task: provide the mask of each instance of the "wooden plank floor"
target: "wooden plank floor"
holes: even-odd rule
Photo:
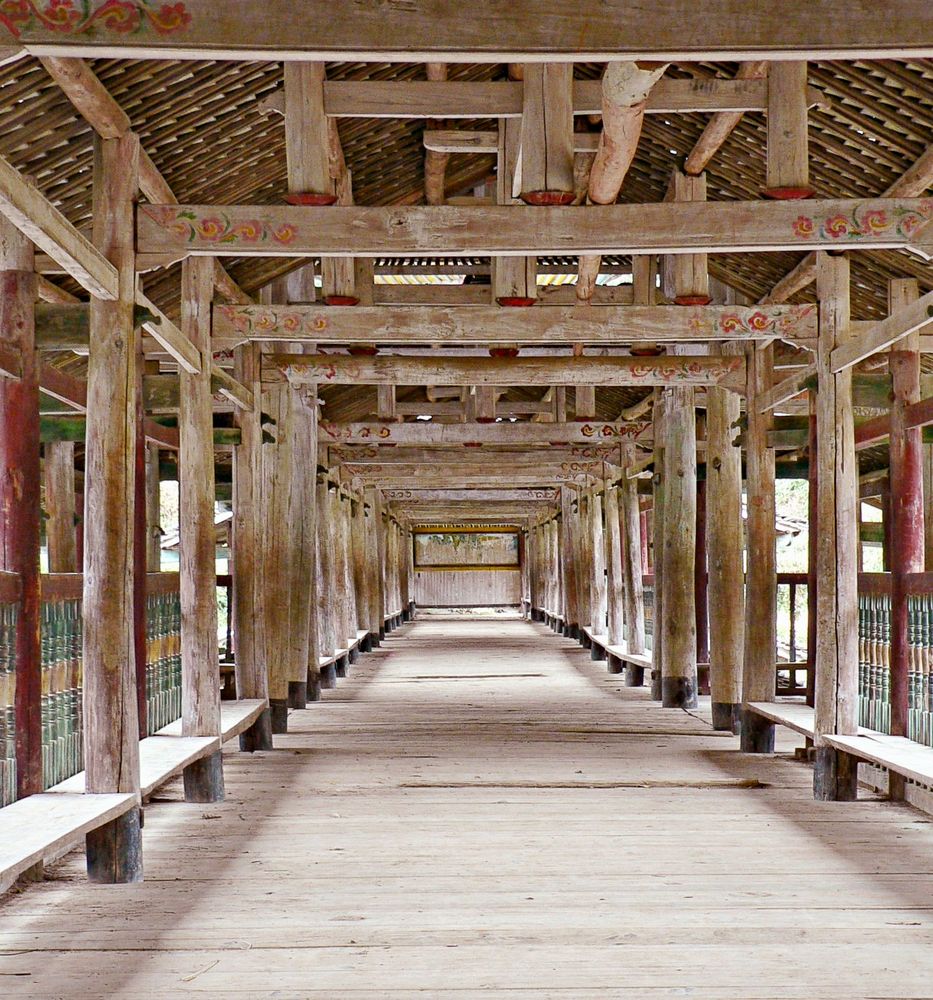
[[[175,784],[146,811],[146,882],[135,887],[94,887],[83,882],[83,857],[68,858],[42,883],[0,903],[0,996],[40,998],[410,998],[692,998],[726,1000],[933,998],[933,826],[925,815],[880,801],[819,805],[811,799],[809,769],[785,757],[740,756],[732,736],[713,734],[703,716],[661,709],[610,675],[575,644],[525,622],[426,618],[395,633],[322,703],[290,717],[291,732],[271,754],[226,754],[227,802],[216,806],[185,805]]]

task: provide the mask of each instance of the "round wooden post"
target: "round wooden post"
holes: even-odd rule
[[[774,450],[768,446],[768,432],[773,426],[772,413],[760,413],[758,400],[771,386],[773,362],[773,347],[756,347],[749,348],[747,355],[747,397],[748,417],[747,446],[747,500],[746,613],[742,691],[744,702],[766,702],[774,700],[776,679],[776,570],[774,485],[775,481]],[[743,709],[741,728],[741,749],[746,752],[774,752],[774,724],[753,711]]]
[[[78,570],[75,522],[76,507],[75,490],[75,445],[73,441],[50,441],[43,444],[44,459],[46,510],[47,515],[46,530],[49,572],[58,573],[74,573]]]
[[[654,475],[653,480],[654,492],[652,526],[654,573],[654,582],[652,628],[652,661],[651,696],[653,700],[662,701],[662,682],[664,666],[664,631],[661,624],[665,613],[664,603],[665,593],[664,584],[666,565],[663,555],[664,540],[666,535],[666,498],[667,484],[665,476],[666,414],[667,398],[662,391],[656,389],[656,400],[654,408]]]
[[[645,550],[647,532],[643,532],[644,519],[640,511],[636,479],[630,478],[629,471],[634,460],[634,445],[628,444],[623,446],[623,475],[619,486],[620,516],[619,525],[622,543],[622,565],[626,643],[628,651],[634,654],[644,655],[646,648],[644,589],[643,583]],[[625,686],[641,686],[644,681],[644,667],[626,664],[624,678]]]
[[[921,399],[919,335],[917,331],[902,339],[889,353],[893,398],[891,410],[890,451],[890,499],[892,554],[891,637],[890,660],[891,735],[910,737],[909,710],[911,657],[907,574],[924,572],[924,510],[921,429],[906,427],[906,408]],[[894,313],[919,297],[919,285],[915,279],[892,280],[889,289],[889,312]],[[896,799],[904,799],[905,779],[892,771],[889,775],[889,795]]]
[[[261,609],[261,565],[262,555],[261,498],[262,450],[260,356],[258,343],[247,343],[236,348],[234,354],[234,372],[238,380],[252,391],[255,403],[251,411],[236,409],[235,418],[241,434],[240,445],[233,451],[233,521],[232,544],[233,566],[233,612],[235,647],[235,675],[238,698],[268,700],[268,680],[265,653],[264,618]],[[273,749],[270,709],[266,708],[260,717],[239,739],[240,749],[248,752]]]
[[[40,451],[38,361],[35,346],[35,314],[36,286],[33,245],[4,218],[0,222],[0,334],[21,368],[19,379],[0,377],[0,510],[0,569],[19,574],[21,588],[15,635],[15,661],[16,683],[14,702],[16,777],[16,794],[19,799],[43,790],[42,754],[39,548],[40,544]]]
[[[622,543],[619,502],[619,489],[615,486],[607,486],[605,494],[605,525],[607,544],[607,595],[608,641],[610,645],[621,645],[624,640],[624,581],[622,563]],[[610,657],[610,669],[614,666]]]
[[[576,640],[579,636],[579,616],[576,549],[575,539],[576,517],[574,511],[574,494],[570,487],[564,485],[560,487],[561,507],[560,544],[561,586],[563,602],[564,634]]]
[[[112,302],[92,297],[90,311],[85,468],[83,624],[83,681],[86,788],[89,793],[139,793],[139,740],[133,619],[133,557],[136,445],[135,254],[134,201],[138,186],[139,141],[133,134],[116,139],[95,139],[93,229],[94,241],[118,270],[118,298]],[[91,881],[110,883],[140,882],[143,874],[139,811],[138,807],[86,836],[88,874]]]
[[[194,257],[182,262],[182,329],[200,353],[201,370],[195,374],[180,372],[179,449],[179,491],[182,694],[182,732],[184,736],[220,736],[221,728],[217,631],[215,497],[211,373],[212,355],[210,331],[214,265],[210,258]],[[189,765],[183,772],[186,802],[220,802],[224,796],[222,753],[218,751]]]
[[[821,305],[817,354],[817,401],[818,522],[817,573],[818,580],[814,758],[814,797],[821,800],[851,800],[857,796],[857,767],[852,756],[838,753],[822,741],[823,734],[855,735],[858,722],[858,666],[857,525],[858,479],[854,437],[851,367],[834,374],[829,360],[833,350],[850,334],[849,261],[845,256],[817,253],[817,294]]]
[[[603,519],[603,497],[595,491],[590,498],[590,530],[592,561],[591,615],[590,620],[594,634],[605,635],[607,631],[607,606],[606,553]],[[591,648],[591,657],[595,660],[606,659],[606,654],[603,648],[594,643]]]
[[[694,578],[696,554],[696,424],[693,388],[677,387],[663,390],[667,398],[665,409],[664,485],[665,493],[665,527],[662,545],[664,572],[663,616],[659,624],[663,637],[662,706],[676,708],[694,708],[698,705],[696,612]]]
[[[317,545],[316,574],[316,591],[317,595],[316,618],[319,653],[321,658],[330,658],[335,650],[333,619],[331,614],[333,545],[332,546],[327,482],[322,478],[316,483]],[[336,670],[332,662],[320,669],[321,685],[322,689],[334,689],[337,684]]]
[[[738,731],[742,698],[741,689],[744,637],[744,583],[742,570],[743,540],[741,450],[733,445],[740,412],[740,399],[738,395],[720,387],[710,385],[707,389],[707,459],[706,466],[708,563],[709,571],[708,594],[710,623],[709,644],[712,721],[714,729]]]

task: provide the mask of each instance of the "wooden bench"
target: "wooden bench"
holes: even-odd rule
[[[54,793],[48,792],[34,795],[11,804],[0,810],[0,892],[5,892],[16,880],[40,864],[51,863],[72,849],[84,836],[135,808],[138,800],[134,794],[114,794]]]

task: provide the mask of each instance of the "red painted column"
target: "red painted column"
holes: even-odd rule
[[[5,220],[0,221],[0,338],[13,360],[21,364],[20,378],[0,378],[0,567],[20,575],[21,594],[15,641],[16,671],[15,719],[16,735],[17,795],[18,799],[42,791],[40,603],[39,557],[40,541],[40,446],[38,368],[35,348],[34,315],[36,292],[32,244]]]
[[[905,409],[920,398],[920,369],[919,336],[913,333],[898,343],[889,354],[893,399],[891,411],[890,454],[890,521],[892,593],[890,670],[891,676],[891,735],[906,736],[908,732],[908,696],[910,649],[908,639],[908,602],[906,575],[924,570],[924,525],[921,432],[919,428],[907,428]],[[891,281],[889,306],[892,312],[919,296],[918,284],[912,280]]]

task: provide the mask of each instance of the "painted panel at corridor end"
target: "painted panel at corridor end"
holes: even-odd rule
[[[519,565],[518,534],[511,532],[431,532],[414,535],[414,551],[416,567],[514,567]]]

